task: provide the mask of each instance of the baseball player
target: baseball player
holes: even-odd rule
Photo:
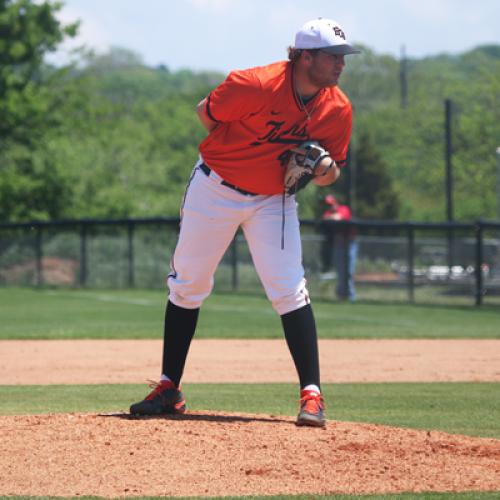
[[[288,60],[245,70],[234,71],[197,106],[197,114],[208,134],[199,147],[200,156],[191,174],[181,208],[181,226],[168,277],[169,296],[165,316],[162,372],[160,380],[146,398],[130,407],[131,414],[148,415],[184,413],[186,406],[180,384],[190,344],[195,332],[200,306],[212,291],[214,272],[239,228],[243,230],[258,274],[275,311],[280,315],[286,340],[297,371],[300,384],[300,408],[296,425],[325,426],[324,402],[321,392],[317,334],[302,264],[301,243],[295,193],[311,181],[320,186],[329,185],[337,179],[345,162],[351,134],[352,112],[350,103],[337,85],[345,64],[344,55],[360,52],[349,44],[342,28],[336,21],[319,18],[306,23],[296,34],[294,46],[288,49]]]

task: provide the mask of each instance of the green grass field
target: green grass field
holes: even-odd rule
[[[13,339],[161,338],[166,292],[144,290],[41,290],[12,288],[0,290],[0,340]],[[373,423],[456,433],[500,439],[500,383],[386,383],[382,384],[326,384],[323,388],[328,404],[328,416],[335,420]],[[500,338],[500,310],[490,307],[421,306],[361,303],[349,304],[315,301],[314,306],[320,337],[328,338]],[[126,411],[131,402],[141,399],[148,390],[147,385],[121,385],[39,386],[0,386],[0,415],[57,412],[101,412]],[[207,299],[200,316],[197,338],[282,338],[281,323],[265,297],[250,295],[216,294]],[[297,387],[293,384],[186,384],[184,388],[190,409],[295,415],[297,408]],[[461,494],[433,493],[388,495],[276,496],[264,498],[281,500],[323,498],[350,500],[498,499],[500,495],[499,491],[487,493],[470,492]],[[28,497],[32,500],[45,499],[50,497]],[[263,497],[238,497],[247,499]]]
[[[161,338],[166,293],[161,291],[141,290],[44,290],[5,288],[0,290],[0,339],[148,338]],[[477,308],[469,307],[432,306],[358,303],[350,304],[317,301],[313,304],[320,337],[325,338],[500,338],[500,308],[488,307]],[[204,304],[200,316],[197,338],[282,338],[282,332],[279,318],[265,297],[248,295],[214,294]]]
[[[325,384],[322,389],[328,403],[329,417],[335,420],[373,423],[487,437],[500,438],[500,383],[435,383],[431,384],[415,383],[409,384],[391,383],[387,384]],[[149,390],[146,385],[124,384],[117,385],[0,386],[0,414],[9,415],[60,412],[98,412],[127,411],[130,404],[143,398]],[[274,415],[295,415],[297,410],[297,388],[295,384],[186,384],[183,388],[190,409],[255,413],[264,413]]]

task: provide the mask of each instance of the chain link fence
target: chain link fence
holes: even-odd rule
[[[353,282],[358,300],[464,305],[483,304],[500,305],[500,223],[480,221],[474,224],[438,224],[353,221],[347,222],[303,220],[302,224],[303,258],[309,290],[314,297],[329,300],[337,300],[336,291],[353,263]],[[0,225],[0,286],[117,288],[165,288],[170,258],[175,248],[179,225],[178,218],[83,220]],[[242,234],[238,233],[219,266],[215,279],[215,290],[262,293],[262,287],[253,266],[251,256]],[[339,265],[338,253],[345,256]]]

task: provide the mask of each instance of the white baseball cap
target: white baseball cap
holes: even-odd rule
[[[296,33],[294,49],[320,49],[326,52],[339,55],[356,54],[362,52],[347,42],[345,34],[340,24],[335,21],[330,19],[318,18],[304,24],[300,30]]]

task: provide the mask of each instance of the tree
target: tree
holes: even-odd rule
[[[345,71],[342,77],[341,87],[347,94],[354,105],[355,111],[359,110],[365,112],[376,108],[389,102],[399,104],[399,91],[398,84],[399,64],[398,60],[393,57],[386,55],[377,55],[370,48],[362,46],[362,53],[353,57],[347,58]]]
[[[397,218],[399,209],[399,201],[397,193],[393,189],[392,181],[387,171],[387,167],[380,154],[376,149],[372,139],[368,133],[365,132],[360,135],[359,142],[355,150],[355,166],[356,170],[355,199],[355,215],[360,218],[373,219],[392,219]]]
[[[51,86],[65,71],[48,70],[43,61],[45,54],[55,49],[65,36],[75,36],[77,24],[61,26],[55,15],[63,4],[47,2],[37,3],[31,0],[0,0],[0,217],[4,220],[18,220],[28,218],[50,218],[58,215],[61,206],[67,202],[69,189],[64,172],[54,167],[47,156],[42,153],[45,148],[43,140],[47,133],[61,122],[62,117],[53,105],[57,98],[52,91]]]
[[[54,72],[44,72],[43,58],[49,51],[54,51],[59,43],[67,36],[75,36],[78,24],[62,26],[55,16],[63,4],[46,2],[36,3],[32,0],[0,0],[0,141],[11,139],[25,143],[30,142],[39,133],[43,131],[44,126],[51,117],[46,115],[50,105],[50,97],[47,92],[46,80],[54,77]]]
[[[159,102],[181,94],[192,96],[197,93],[200,99],[204,96],[224,79],[224,75],[216,72],[195,72],[185,69],[174,72],[169,71],[165,66],[154,68],[149,67],[144,64],[140,55],[123,47],[111,47],[108,52],[101,54],[90,52],[82,56],[82,74],[95,77],[103,95],[112,102],[124,105],[131,109],[137,101],[142,99],[152,102]]]

